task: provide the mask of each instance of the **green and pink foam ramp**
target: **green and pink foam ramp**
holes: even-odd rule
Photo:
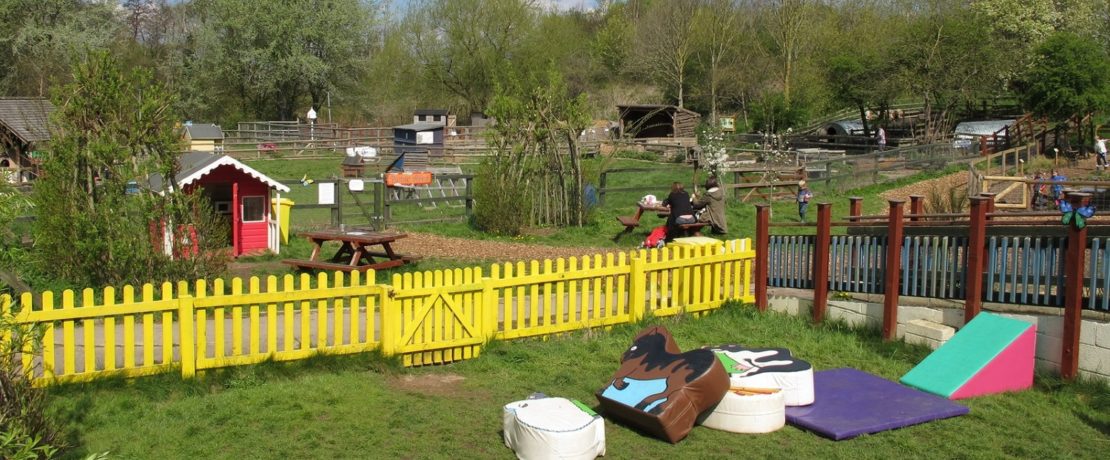
[[[1028,389],[1032,384],[1035,352],[1036,328],[1033,324],[985,312],[982,312],[951,338],[900,379],[901,383],[918,389],[954,400],[990,394]]]

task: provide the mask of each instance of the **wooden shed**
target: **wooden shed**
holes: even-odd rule
[[[0,179],[13,184],[25,184],[31,182],[40,175],[41,160],[35,150],[51,138],[47,122],[54,109],[53,105],[45,98],[0,98]]]
[[[280,251],[280,231],[277,218],[271,218],[271,199],[280,198],[280,193],[291,191],[288,187],[229,156],[199,152],[188,152],[179,157],[180,172],[176,173],[174,190],[181,190],[188,194],[200,189],[211,202],[216,212],[226,216],[230,225],[229,232],[235,256],[261,252],[268,249],[276,253]],[[154,190],[166,190],[161,177],[153,176],[149,182]]]
[[[701,115],[690,110],[670,105],[617,105],[620,116],[619,127],[622,136],[638,139],[643,138],[691,138],[696,137],[696,128],[701,119]]]
[[[224,148],[223,144],[225,136],[221,128],[217,125],[208,123],[202,124],[187,123],[184,127],[184,139],[188,145],[188,150],[196,152],[209,152],[222,153]]]
[[[456,126],[456,116],[449,113],[449,111],[445,109],[418,109],[414,111],[413,123],[436,123],[448,126]]]
[[[443,155],[444,137],[444,124],[422,122],[393,127],[395,153],[399,155],[411,151],[425,151],[431,156],[439,156]]]

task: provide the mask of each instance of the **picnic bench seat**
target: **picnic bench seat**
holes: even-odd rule
[[[638,211],[634,216],[617,216],[616,218],[625,228],[613,238],[614,243],[617,241],[623,236],[632,232],[635,228],[639,226],[639,218],[642,211]]]
[[[302,269],[312,269],[332,271],[342,271],[346,272],[355,271],[364,271],[370,269],[380,269],[396,267],[404,264],[405,260],[389,260],[371,265],[364,265],[354,266],[344,263],[318,261],[314,261],[305,259],[286,259],[281,262]]]

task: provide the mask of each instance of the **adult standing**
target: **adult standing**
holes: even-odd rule
[[[706,191],[701,195],[697,195],[693,197],[693,207],[696,209],[705,209],[699,217],[698,221],[709,223],[713,234],[723,234],[727,233],[727,226],[725,212],[725,196],[724,192],[720,187],[717,178],[712,176],[707,179],[705,185]]]
[[[671,241],[674,237],[679,235],[682,231],[679,225],[695,223],[694,211],[690,196],[684,189],[683,183],[678,182],[673,182],[670,194],[662,203],[670,209],[666,224],[667,228],[667,236],[666,241]]]
[[[813,195],[807,185],[806,181],[803,180],[798,183],[799,188],[797,198],[800,220],[802,223],[806,222],[806,214],[809,202],[812,199]]]
[[[1096,136],[1095,148],[1096,156],[1096,169],[1103,169],[1108,166],[1107,161],[1107,150],[1106,139]]]

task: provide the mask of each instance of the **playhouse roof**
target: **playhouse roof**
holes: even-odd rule
[[[417,123],[407,124],[405,125],[395,126],[394,129],[417,131],[423,131],[440,130],[444,129],[444,125],[441,123],[419,122]]]
[[[214,124],[193,124],[185,126],[185,130],[190,139],[197,140],[223,140],[225,137],[221,128]]]
[[[13,133],[17,138],[26,143],[49,140],[48,120],[55,107],[45,98],[0,98],[0,125]]]
[[[289,192],[290,188],[229,156],[198,152],[191,152],[180,155],[179,160],[180,170],[174,178],[178,189],[194,183],[221,166],[230,166],[266,184],[270,187],[282,192]],[[156,174],[150,177],[151,187],[155,190],[162,190],[164,186],[162,178]]]

